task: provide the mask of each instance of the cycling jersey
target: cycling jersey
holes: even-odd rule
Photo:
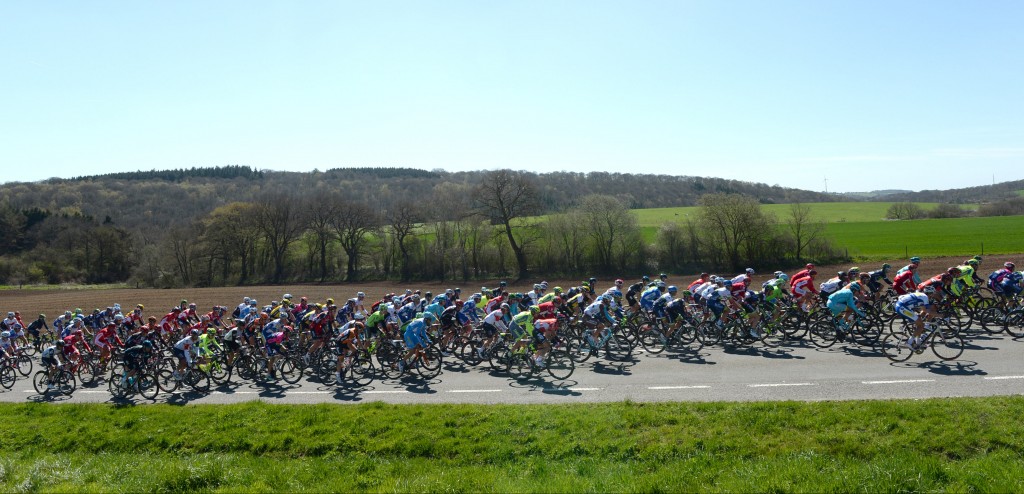
[[[208,355],[213,353],[213,349],[222,350],[222,348],[218,342],[217,342],[215,337],[212,337],[207,334],[202,334],[199,339],[198,346],[200,355]]]
[[[913,292],[899,297],[894,307],[895,312],[899,314],[904,318],[912,321],[916,321],[918,317],[917,310],[923,308],[927,309],[931,307],[931,303],[929,298],[926,294],[919,292]]]
[[[919,283],[917,280],[917,276],[915,272],[910,269],[899,274],[895,277],[893,287],[897,294],[902,295],[915,291]]]
[[[819,289],[822,294],[830,294],[838,291],[841,287],[845,285],[845,281],[838,277],[834,277],[820,284]]]
[[[534,319],[530,311],[525,311],[519,314],[518,314],[512,318],[511,324],[509,324],[509,328],[515,336],[519,337],[524,333],[528,333],[532,332]]]
[[[837,315],[843,312],[848,308],[853,310],[858,316],[865,316],[864,312],[859,309],[856,304],[856,298],[852,290],[845,288],[837,291],[828,298],[827,306],[834,315]]]
[[[603,303],[599,301],[595,301],[584,309],[584,315],[592,321],[590,322],[599,321],[606,321],[613,324],[616,322]]]
[[[536,304],[534,305],[538,305],[552,301],[556,296],[557,295],[552,292],[544,295],[538,298]]]
[[[198,349],[189,335],[176,342],[173,348],[174,352],[179,358],[183,358],[189,366],[192,364],[192,357],[197,355]]]
[[[818,293],[814,286],[813,278],[809,276],[802,277],[794,284],[792,286],[793,293],[796,298],[801,298],[808,293]]]
[[[112,339],[119,347],[124,345],[116,333],[115,324],[111,324],[98,331],[94,337],[93,344],[100,348],[104,348],[108,346]]]
[[[404,340],[408,349],[412,349],[418,346],[424,347],[430,344],[428,336],[426,333],[426,324],[423,318],[419,318],[411,321],[407,326],[404,333]]]
[[[658,287],[649,288],[642,293],[639,301],[642,308],[649,310],[653,309],[653,304],[662,293]]]
[[[906,272],[912,272],[912,278],[915,285],[920,284],[922,280],[921,280],[919,276],[916,272],[916,268],[911,270],[911,266],[914,265],[913,263],[905,266],[898,270],[896,274],[897,277],[902,274]],[[895,284],[895,278],[894,281]]]

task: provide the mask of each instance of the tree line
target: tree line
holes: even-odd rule
[[[213,286],[297,282],[326,282],[380,280],[460,280],[549,276],[581,276],[665,271],[680,272],[712,267],[727,270],[838,258],[823,236],[823,225],[811,221],[807,205],[793,204],[789,217],[780,219],[764,213],[757,198],[737,193],[708,193],[699,198],[700,213],[690,221],[666,223],[645,238],[627,196],[588,193],[562,211],[543,216],[545,184],[534,174],[505,170],[483,173],[477,183],[441,182],[414,195],[387,186],[366,184],[367,194],[352,194],[324,185],[311,188],[282,187],[259,194],[250,201],[231,201],[188,221],[171,222],[159,237],[125,229],[106,216],[102,222],[80,212],[52,214],[42,210],[19,210],[7,203],[0,220],[10,242],[3,246],[0,276],[7,283],[128,281],[144,287]]]

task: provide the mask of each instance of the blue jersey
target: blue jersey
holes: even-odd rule
[[[907,309],[912,311],[922,307],[927,308],[931,306],[929,298],[926,294],[919,292],[915,292],[903,295],[898,298],[895,308],[898,312],[901,309]]]
[[[856,299],[852,291],[848,288],[843,288],[832,294],[828,299],[828,307],[836,314],[843,311],[847,308],[851,308],[859,315],[864,316],[863,312],[856,307]]]
[[[436,319],[440,320],[440,317],[444,309],[441,304],[437,303],[432,303],[425,306],[423,312],[427,313],[431,313],[435,315]]]
[[[661,292],[658,287],[649,288],[642,293],[640,299],[640,305],[646,309],[652,309],[654,302],[661,296]]]

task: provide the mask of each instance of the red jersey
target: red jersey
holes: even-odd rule
[[[894,280],[893,287],[897,294],[902,295],[915,291],[917,287],[913,280],[914,270],[907,270],[895,277]]]

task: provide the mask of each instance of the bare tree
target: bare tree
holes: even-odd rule
[[[260,232],[265,240],[274,264],[273,283],[280,283],[283,278],[289,246],[306,230],[307,226],[305,211],[295,197],[284,193],[276,193],[262,198],[256,205],[256,227]]]
[[[616,266],[616,257],[621,261],[625,259],[624,249],[616,250],[616,245],[625,246],[630,244],[621,242],[638,231],[636,218],[621,201],[612,196],[604,195],[587,195],[581,202],[580,209],[584,222],[587,226],[587,233],[593,241],[594,251],[599,267],[607,271],[623,266]]]
[[[536,189],[532,177],[526,173],[507,170],[498,170],[486,174],[474,193],[474,198],[481,213],[493,222],[502,226],[506,237],[516,259],[518,267],[518,279],[526,278],[528,270],[524,246],[514,235],[512,223],[516,219],[532,215],[538,210]]]
[[[336,194],[320,190],[307,198],[305,204],[308,220],[309,232],[315,244],[315,252],[318,256],[319,278],[320,282],[326,281],[328,271],[327,257],[329,244],[334,235],[332,221],[338,216],[338,205],[340,201]]]
[[[751,197],[738,194],[708,194],[701,197],[701,208],[698,221],[701,229],[708,238],[706,245],[709,253],[715,256],[717,262],[725,261],[734,269],[741,269],[741,249],[745,249],[748,255],[757,251],[757,241],[765,236],[770,226],[771,221],[761,210],[758,201]],[[746,259],[751,262],[757,259]]]
[[[410,278],[409,246],[407,244],[407,239],[411,234],[417,223],[421,221],[419,211],[412,201],[402,199],[393,203],[385,215],[388,222],[401,256],[400,273],[401,281],[408,281]]]
[[[335,206],[335,214],[331,220],[331,225],[347,257],[346,281],[356,281],[358,277],[359,259],[368,236],[373,231],[381,225],[379,215],[365,203],[338,197]]]
[[[794,251],[795,257],[798,262],[803,262],[803,257],[808,246],[817,240],[824,233],[825,225],[819,221],[814,221],[811,215],[811,209],[808,205],[798,202],[790,204],[790,213],[786,223],[787,228],[792,237],[794,244]]]

